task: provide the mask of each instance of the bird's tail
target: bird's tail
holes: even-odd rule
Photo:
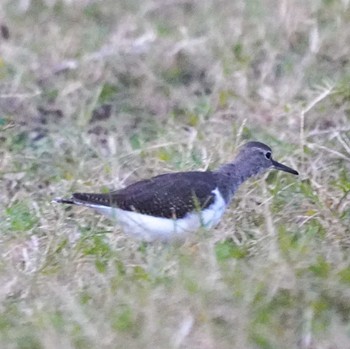
[[[55,198],[51,201],[54,203],[71,204],[78,204],[74,199],[74,198],[67,199],[63,198]]]
[[[112,198],[111,194],[107,194],[83,193],[73,193],[72,197],[70,198],[56,198],[52,200],[52,202],[59,203],[75,205],[80,205],[93,207],[97,205],[98,206],[113,206]]]

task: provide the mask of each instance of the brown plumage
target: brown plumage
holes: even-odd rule
[[[142,180],[122,189],[108,193],[74,193],[72,199],[62,199],[58,202],[70,204],[79,203],[83,204],[86,203],[119,208],[128,211],[132,211],[157,217],[170,218],[182,218],[189,212],[203,210],[214,202],[214,195],[212,192],[217,186],[217,179],[215,174],[209,171],[205,172],[194,171],[192,172],[182,172],[165,174],[154,177],[150,179]]]

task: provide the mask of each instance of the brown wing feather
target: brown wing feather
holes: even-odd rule
[[[80,202],[116,207],[124,210],[133,211],[153,216],[169,218],[182,218],[189,212],[205,208],[214,202],[215,196],[212,192],[217,186],[216,178],[212,172],[180,172],[178,173],[166,174],[137,182],[123,189],[105,194],[74,193],[72,197]]]

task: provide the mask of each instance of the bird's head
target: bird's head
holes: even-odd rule
[[[249,142],[242,146],[238,154],[237,159],[240,163],[241,166],[247,167],[252,174],[257,174],[263,172],[268,169],[272,168],[293,174],[298,175],[297,171],[285,165],[274,160],[272,156],[272,151],[270,147],[260,142],[253,141]]]

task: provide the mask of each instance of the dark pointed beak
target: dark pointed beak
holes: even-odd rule
[[[300,174],[295,170],[274,160],[272,158],[272,163],[275,169],[290,173],[296,175]]]

